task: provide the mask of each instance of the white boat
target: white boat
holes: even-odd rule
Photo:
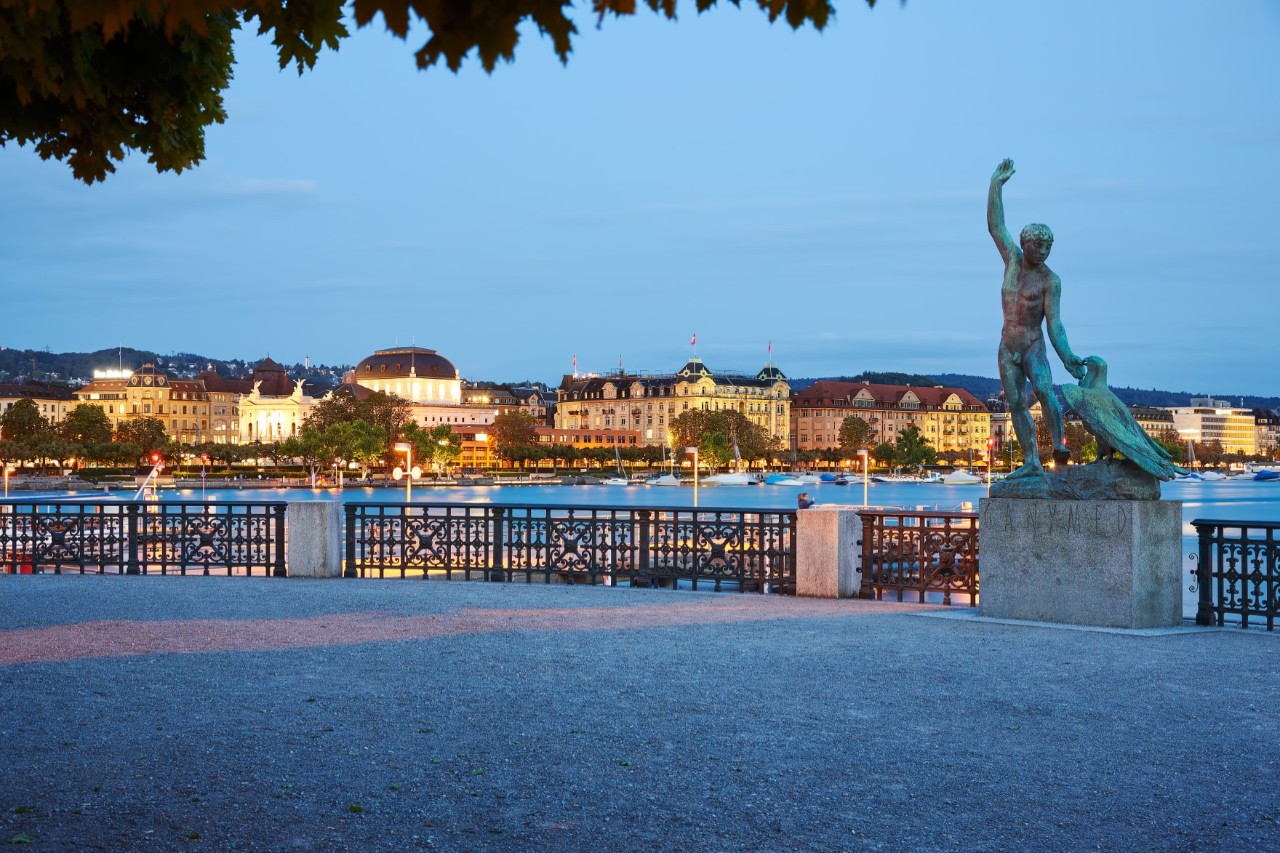
[[[958,469],[950,473],[941,476],[941,482],[944,484],[974,484],[982,482],[982,478],[973,474],[966,470],[962,469]]]
[[[1226,475],[1220,472],[1211,470],[1203,470],[1199,472],[1201,479],[1207,482],[1210,481],[1218,481],[1226,479]]]
[[[725,473],[721,474],[715,474],[702,478],[700,482],[704,485],[748,485],[752,484],[753,480],[750,475],[743,473]]]
[[[600,482],[604,485],[621,486],[631,485],[631,481],[627,478],[623,477],[614,476],[605,478]]]
[[[680,478],[671,473],[666,473],[649,478],[647,485],[656,486],[678,486],[682,485]]]

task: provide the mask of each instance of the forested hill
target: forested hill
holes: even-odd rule
[[[946,373],[933,376],[899,373],[867,372],[853,377],[834,377],[800,378],[788,380],[793,391],[802,390],[822,378],[844,381],[865,381],[875,383],[921,386],[939,385],[963,388],[982,401],[1000,395],[1001,387],[999,379],[972,375]],[[1113,386],[1111,390],[1126,404],[1171,407],[1188,405],[1191,398],[1208,396],[1228,401],[1234,407],[1275,409],[1280,407],[1280,397],[1266,397],[1253,395],[1235,396],[1196,393],[1185,391],[1167,391]]]
[[[94,370],[122,368],[130,371],[150,362],[174,377],[191,377],[211,367],[222,377],[232,379],[248,379],[260,358],[250,361],[239,359],[224,360],[190,353],[163,355],[154,352],[123,347],[89,352],[54,353],[45,351],[0,348],[0,382],[18,382],[33,381],[57,384],[81,385],[91,380]],[[290,376],[306,378],[309,388],[314,389],[338,385],[341,381],[342,366],[284,364]]]

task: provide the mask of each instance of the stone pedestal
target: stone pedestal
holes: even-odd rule
[[[980,616],[1122,628],[1170,627],[1182,623],[1181,502],[1154,500],[1041,500],[990,498],[980,501]]]
[[[858,595],[862,575],[858,572],[860,559],[861,521],[855,508],[822,505],[802,510],[797,513],[796,545],[796,595],[809,597],[850,598]]]
[[[286,512],[286,569],[289,577],[335,578],[341,576],[343,555],[343,505],[336,501],[288,502]]]

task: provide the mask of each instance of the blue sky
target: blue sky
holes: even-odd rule
[[[690,355],[689,336],[712,369],[759,370],[771,340],[775,362],[790,376],[840,375],[866,370],[995,374],[1001,263],[984,225],[990,171],[1006,155],[1018,166],[1005,194],[1011,232],[1032,221],[1048,222],[1057,236],[1050,264],[1064,280],[1063,313],[1076,353],[1107,358],[1112,384],[1228,395],[1280,393],[1272,340],[1280,314],[1280,241],[1274,233],[1280,182],[1280,2],[1167,0],[1045,2],[912,0],[906,4],[845,2],[824,34],[772,25],[753,7],[696,14],[688,1],[675,24],[646,12],[596,28],[587,8],[577,12],[580,34],[567,67],[533,29],[525,32],[514,62],[486,75],[473,58],[456,76],[443,69],[417,73],[411,55],[421,41],[399,42],[374,23],[304,76],[278,69],[268,45],[242,34],[227,124],[209,132],[206,163],[192,173],[159,176],[135,156],[103,185],[83,187],[60,162],[42,163],[29,149],[0,148],[0,263],[5,318],[0,346],[73,351],[125,346],[235,357],[350,364],[396,342],[437,348],[471,379],[558,381],[576,353],[579,369],[674,370]]]

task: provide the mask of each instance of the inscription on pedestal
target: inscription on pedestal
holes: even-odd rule
[[[1166,627],[1181,623],[1181,503],[1176,501],[1069,501],[992,498],[980,502],[980,612],[984,616],[1112,627]]]
[[[1025,530],[1037,535],[1052,537],[1064,535],[1080,537],[1102,536],[1107,537],[1126,536],[1132,531],[1133,513],[1129,503],[1116,501],[1057,501],[999,500],[991,502],[990,510],[982,515],[982,526],[1008,533],[1017,530]]]

